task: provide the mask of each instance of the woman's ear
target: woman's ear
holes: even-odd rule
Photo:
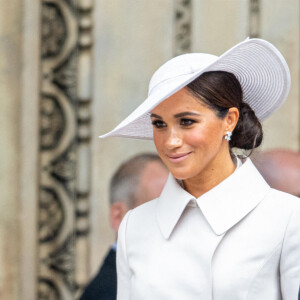
[[[239,112],[238,108],[234,107],[230,107],[232,108],[229,108],[228,112],[225,118],[226,124],[226,131],[228,131],[233,132],[239,119]]]
[[[110,224],[113,230],[117,233],[121,222],[123,218],[129,209],[127,205],[125,203],[121,202],[117,202],[110,206]]]

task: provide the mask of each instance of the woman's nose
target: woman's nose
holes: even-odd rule
[[[181,146],[182,144],[182,139],[178,132],[174,129],[171,129],[169,133],[168,137],[166,141],[166,147],[169,149],[173,149]]]

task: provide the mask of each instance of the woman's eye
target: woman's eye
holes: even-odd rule
[[[161,128],[166,127],[166,125],[163,121],[159,120],[154,120],[153,122],[152,120],[152,125],[156,127],[157,128]]]
[[[187,126],[191,126],[194,122],[195,124],[195,121],[190,119],[181,119],[180,121],[180,125]]]

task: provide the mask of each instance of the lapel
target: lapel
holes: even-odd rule
[[[221,235],[240,221],[256,207],[263,199],[270,189],[269,185],[265,181],[253,164],[249,157],[235,172],[215,187],[197,199],[196,200],[198,205],[209,224],[216,235]],[[157,220],[161,231],[164,237],[168,239],[181,216],[186,206],[194,197],[182,188],[175,178],[170,174],[162,193],[157,202],[156,211]]]

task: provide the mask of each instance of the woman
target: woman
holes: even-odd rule
[[[111,132],[103,136],[121,136],[148,139],[153,138],[158,153],[170,171],[169,178],[160,197],[129,212],[124,218],[119,230],[117,258],[118,270],[118,299],[152,299],[257,300],[297,300],[300,279],[300,204],[298,199],[290,195],[271,189],[248,158],[240,159],[232,153],[232,148],[252,150],[260,145],[262,140],[262,131],[260,122],[273,113],[286,99],[290,85],[290,75],[285,60],[274,46],[264,40],[248,39],[218,57],[207,54],[187,54],[174,58],[158,69],[151,79],[148,98],[127,118]]]

